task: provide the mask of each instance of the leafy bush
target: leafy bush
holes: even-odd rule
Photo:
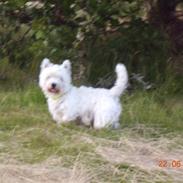
[[[133,1],[129,0],[120,1],[116,0],[105,1],[93,0],[85,1],[85,0],[41,1],[27,1],[23,0],[7,1],[5,0],[0,3],[0,20],[2,23],[0,26],[0,32],[1,36],[0,40],[1,50],[0,48],[1,62],[7,62],[11,65],[10,70],[14,67],[18,68],[29,74],[29,81],[37,78],[40,62],[44,57],[48,57],[58,63],[62,59],[68,58],[72,59],[74,65],[84,65],[86,80],[94,84],[98,82],[98,78],[102,77],[109,73],[113,72],[116,62],[124,62],[127,66],[130,73],[141,73],[147,81],[160,83],[165,81],[168,65],[168,61],[171,55],[169,47],[169,43],[167,37],[149,24],[147,17],[147,10],[145,7],[144,1],[140,0]],[[1,69],[0,67],[0,75],[4,75]]]
[[[89,79],[95,83],[96,83],[98,77],[110,72],[112,67],[113,69],[117,62],[123,62],[127,66],[130,73],[140,73],[144,76],[146,80],[151,81],[156,81],[160,82],[164,81],[166,72],[167,62],[169,55],[168,50],[169,50],[167,41],[158,31],[153,29],[149,24],[145,23],[140,20],[135,20],[131,25],[126,28],[122,27],[118,33],[112,35],[108,35],[105,40],[99,37],[97,39],[94,44],[90,44],[90,48],[88,50],[88,55],[87,59],[91,62],[91,69],[89,73]]]

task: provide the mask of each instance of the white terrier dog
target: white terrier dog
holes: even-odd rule
[[[58,124],[67,123],[76,119],[80,119],[82,123],[88,126],[92,124],[95,129],[111,126],[115,128],[119,127],[119,120],[122,109],[120,101],[120,96],[126,88],[128,80],[128,76],[126,68],[123,64],[117,64],[116,69],[117,79],[115,85],[111,89],[97,88],[87,87],[83,86],[79,87],[72,86],[71,73],[71,64],[69,60],[65,60],[61,65],[54,64],[49,61],[46,57],[42,62],[41,67],[41,71],[39,77],[39,84],[44,94],[47,99],[49,110],[53,118]]]

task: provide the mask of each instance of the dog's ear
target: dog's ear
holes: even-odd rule
[[[65,60],[62,65],[63,65],[64,68],[68,70],[71,70],[71,64],[70,60]]]
[[[42,68],[40,69],[43,69],[50,66],[52,64],[48,58],[44,58],[42,62],[40,67]]]

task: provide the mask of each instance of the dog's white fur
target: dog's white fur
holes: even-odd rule
[[[41,67],[39,78],[39,84],[41,88],[47,99],[49,110],[53,118],[58,124],[67,123],[71,121],[75,120],[79,118],[83,124],[88,125],[92,125],[92,122],[94,128],[98,129],[109,126],[116,128],[119,126],[119,120],[122,109],[120,101],[120,96],[126,88],[128,80],[128,76],[126,68],[123,64],[117,64],[116,69],[117,79],[115,85],[111,89],[97,88],[87,87],[83,86],[79,87],[72,86],[71,71],[71,64],[69,60],[65,60],[61,65],[54,64],[49,61],[46,57],[42,62]],[[55,87],[52,86],[54,82]]]

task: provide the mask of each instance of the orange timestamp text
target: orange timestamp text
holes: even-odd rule
[[[183,161],[179,160],[159,160],[158,162],[158,166],[162,168],[183,168]]]

